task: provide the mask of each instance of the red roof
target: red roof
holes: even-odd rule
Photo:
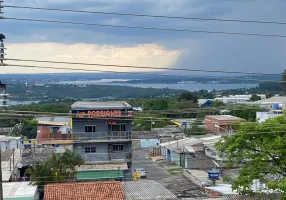
[[[93,182],[73,183],[51,184],[45,186],[45,189],[44,200],[124,200],[124,195],[121,183],[116,181],[99,181],[97,182]]]

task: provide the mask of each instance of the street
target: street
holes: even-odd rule
[[[162,167],[156,163],[154,163],[151,159],[147,158],[147,154],[149,153],[149,149],[139,149],[133,152],[133,154],[132,165],[133,163],[133,169],[140,168],[144,168],[146,172],[147,176],[146,179],[153,180],[158,182],[175,194],[178,197],[206,197],[206,196],[202,190],[196,185],[190,181],[182,175],[171,175]]]

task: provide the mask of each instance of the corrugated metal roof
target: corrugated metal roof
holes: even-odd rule
[[[237,117],[229,115],[208,115],[204,116],[207,117],[218,120],[222,120],[226,121],[230,120],[228,121],[237,120],[244,120],[244,119]]]
[[[141,181],[126,182],[122,182],[123,188],[124,194],[125,192],[125,200],[155,200],[153,199],[160,200],[167,200],[165,199],[172,200],[176,200],[177,198],[174,194],[159,183],[155,181],[151,180],[139,180]]]
[[[167,143],[160,144],[160,146],[164,146],[170,150],[170,151],[174,151],[178,152],[183,148],[181,147],[202,143],[202,141],[198,139],[194,138],[187,138],[185,139],[179,140],[170,142],[170,145],[167,141]]]
[[[126,102],[124,101],[100,101],[88,102],[81,101],[73,103],[71,107],[73,108],[72,109],[78,110],[83,109],[83,110],[90,109],[120,109],[131,108],[133,107]]]
[[[38,125],[46,125],[57,126],[61,126],[68,125],[68,123],[66,122],[54,122],[44,121],[40,121],[39,120]]]
[[[36,193],[37,189],[37,186],[34,186],[29,183],[31,182],[9,182],[7,183],[3,183],[3,191],[4,191],[3,195],[4,199],[9,198],[13,198],[18,199],[28,197],[34,197]]]
[[[73,140],[51,140],[49,141],[43,141],[42,144],[50,145],[55,144],[73,144]]]

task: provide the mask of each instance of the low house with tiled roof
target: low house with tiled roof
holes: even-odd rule
[[[117,181],[99,181],[97,182],[89,182],[73,183],[51,184],[45,186],[45,189],[44,200],[100,200],[124,200],[124,195],[123,188],[121,183]]]

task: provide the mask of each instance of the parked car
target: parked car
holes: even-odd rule
[[[142,177],[146,178],[147,177],[146,172],[144,168],[138,168],[137,167],[136,172],[139,172],[141,176]]]

